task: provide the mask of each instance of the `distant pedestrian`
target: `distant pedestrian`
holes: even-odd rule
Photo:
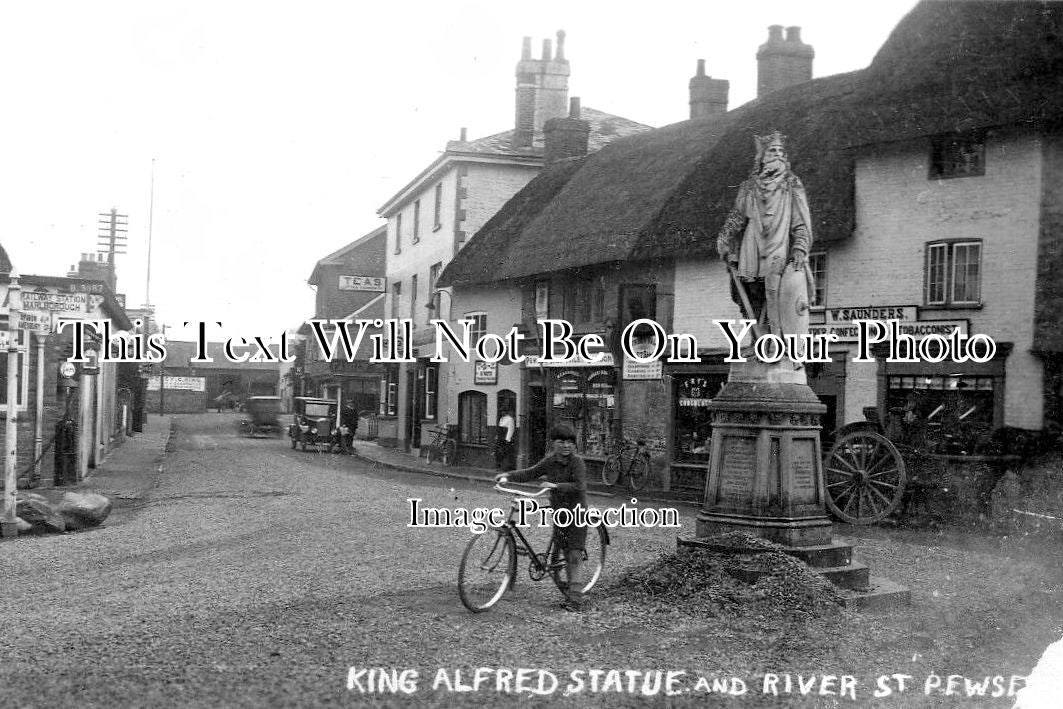
[[[341,451],[347,453],[352,452],[352,446],[354,437],[358,427],[359,419],[358,412],[353,401],[348,400],[345,405],[341,413],[341,426],[347,430],[341,434]]]
[[[498,421],[495,454],[496,469],[503,471],[513,470],[515,466],[515,454],[514,439],[516,428],[515,421],[510,410],[504,409]]]

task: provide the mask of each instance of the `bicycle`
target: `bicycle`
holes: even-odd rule
[[[568,587],[565,555],[556,530],[552,531],[550,541],[545,552],[537,554],[517,524],[517,515],[521,498],[536,498],[552,488],[545,487],[536,492],[508,488],[496,483],[495,490],[516,496],[511,503],[509,515],[503,524],[489,527],[484,533],[474,535],[464,550],[459,568],[458,583],[459,595],[464,606],[472,612],[482,612],[492,607],[516,584],[518,557],[528,558],[527,572],[531,580],[540,582],[548,573],[561,592],[567,595]],[[585,563],[583,568],[585,580],[582,591],[586,594],[601,579],[609,538],[607,529],[600,524],[587,530],[584,553]]]
[[[648,481],[651,468],[651,461],[648,448],[644,440],[638,439],[633,447],[627,440],[618,440],[613,451],[606,460],[602,468],[602,483],[611,486],[617,484],[622,475],[626,477],[629,486],[632,491],[638,491],[643,489]]]
[[[431,463],[438,459],[442,461],[444,465],[450,465],[456,460],[457,448],[457,444],[451,436],[449,426],[443,425],[435,428],[433,432],[433,437],[427,449],[427,462]]]

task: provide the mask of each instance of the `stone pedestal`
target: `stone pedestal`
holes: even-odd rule
[[[773,365],[754,361],[733,364],[727,384],[710,405],[713,415],[712,451],[703,509],[697,519],[696,534],[700,538],[736,531],[748,532],[791,548],[831,544],[832,523],[827,515],[821,463],[820,416],[827,410],[807,385],[803,368],[795,370],[789,360]]]

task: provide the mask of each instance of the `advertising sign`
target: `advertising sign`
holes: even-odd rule
[[[340,275],[339,280],[338,289],[346,291],[362,291],[377,292],[381,293],[385,292],[385,279],[382,277],[376,277],[357,275]]]
[[[474,384],[480,385],[483,384],[488,385],[497,383],[498,373],[498,367],[497,363],[492,363],[480,361],[475,363]]]

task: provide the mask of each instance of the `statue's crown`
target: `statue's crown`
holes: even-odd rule
[[[763,153],[770,145],[780,145],[785,151],[786,145],[787,137],[777,130],[776,130],[765,136],[754,136],[758,155]]]

